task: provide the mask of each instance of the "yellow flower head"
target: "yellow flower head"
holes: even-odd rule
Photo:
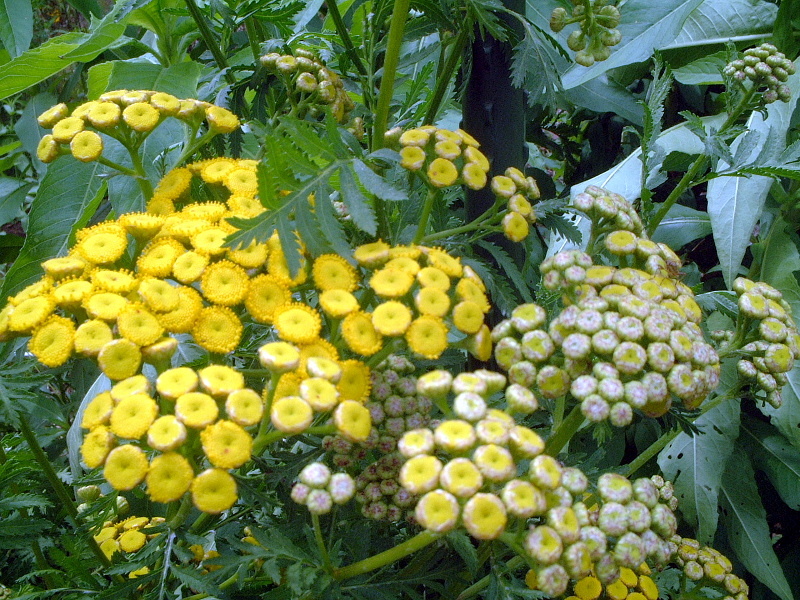
[[[484,324],[484,314],[479,305],[469,300],[465,300],[457,304],[453,309],[452,316],[454,325],[461,331],[468,334],[474,334],[478,332]]]
[[[230,393],[244,388],[244,376],[234,368],[223,365],[211,365],[199,371],[200,384],[205,392],[217,398],[226,398]]]
[[[101,290],[118,294],[126,294],[134,290],[139,285],[139,280],[128,271],[122,270],[97,269],[91,273],[91,282]]]
[[[74,347],[75,328],[72,320],[59,316],[53,315],[34,331],[28,345],[29,351],[43,364],[49,367],[56,367],[65,363],[71,355]]]
[[[299,396],[300,392],[300,385],[305,377],[295,371],[291,371],[281,375],[275,388],[274,395],[274,399],[277,399],[289,396]],[[263,397],[266,398],[269,393],[269,387],[264,387]]]
[[[112,412],[110,424],[112,433],[123,439],[139,439],[147,432],[158,414],[158,407],[154,400],[145,394],[135,394],[121,399]]]
[[[520,242],[528,236],[529,232],[529,226],[527,220],[518,212],[511,211],[504,216],[502,220],[502,224],[504,235],[510,240],[514,242]]]
[[[147,442],[150,447],[163,452],[174,450],[182,445],[186,438],[187,432],[185,425],[173,415],[163,415],[154,421],[147,431]]]
[[[400,136],[399,141],[401,145],[407,147],[411,146],[416,147],[424,147],[428,142],[430,138],[430,133],[424,129],[420,128],[416,128],[403,132]]]
[[[323,291],[336,289],[351,292],[357,288],[358,284],[358,276],[354,268],[343,258],[337,255],[331,254],[327,254],[319,257],[314,261],[312,269],[312,277],[317,288]]]
[[[129,396],[136,394],[142,394],[149,395],[151,392],[151,386],[149,381],[144,375],[140,374],[125,379],[115,384],[109,392],[112,398],[116,403]]]
[[[223,134],[229,133],[235,130],[239,127],[239,121],[236,115],[224,108],[210,104],[205,110],[205,116],[211,130]]]
[[[160,238],[155,240],[147,246],[137,260],[137,270],[140,275],[145,275],[164,278],[169,276],[172,272],[173,264],[178,257],[187,250],[180,242],[172,238]]]
[[[156,214],[144,213],[127,213],[119,217],[118,223],[123,226],[130,235],[139,240],[146,240],[151,238],[159,232],[164,222],[164,217]]]
[[[149,467],[147,458],[142,450],[138,446],[128,445],[119,446],[110,451],[105,461],[103,473],[104,477],[113,488],[119,490],[131,490],[144,480]]]
[[[465,452],[473,447],[477,439],[474,428],[469,422],[462,420],[446,420],[436,427],[434,431],[434,437],[436,446],[449,452]]]
[[[197,429],[201,429],[214,422],[217,418],[219,411],[217,404],[212,397],[207,394],[200,392],[190,392],[180,396],[176,401],[174,411],[177,418],[188,427]]]
[[[58,142],[49,134],[47,134],[41,138],[37,146],[36,155],[40,161],[46,164],[54,161],[60,154],[60,147]]]
[[[439,478],[443,468],[441,461],[434,456],[428,455],[418,455],[411,458],[403,464],[399,476],[399,481],[402,487],[413,494],[421,494],[434,489],[439,485]]]
[[[370,315],[361,311],[357,311],[349,314],[341,321],[341,332],[345,342],[352,351],[365,356],[370,356],[378,351],[382,348],[383,344],[382,336],[376,331]]]
[[[87,261],[94,264],[102,264],[115,262],[123,255],[128,245],[128,241],[125,229],[115,224],[111,225],[102,224],[101,226],[87,230],[85,235],[76,246],[78,253]]]
[[[141,364],[141,352],[138,346],[132,342],[126,339],[116,339],[109,342],[102,347],[97,357],[98,363],[102,371],[112,380],[121,380],[131,376],[137,373]]]
[[[473,454],[473,460],[478,468],[487,480],[498,482],[505,482],[516,474],[516,466],[510,452],[502,446],[495,444],[485,444],[476,448]]]
[[[118,104],[111,102],[96,102],[88,111],[86,115],[87,120],[95,127],[99,129],[115,126],[119,121],[121,117],[121,110]]]
[[[463,300],[468,300],[477,304],[484,313],[488,313],[492,308],[485,293],[481,286],[483,285],[481,279],[465,278],[459,280],[455,289],[457,297]]]
[[[310,356],[305,360],[304,369],[310,377],[320,377],[335,384],[339,381],[342,374],[342,369],[337,360],[322,356]],[[301,352],[301,365],[303,358],[303,351],[310,346],[304,346]]]
[[[167,199],[172,200],[180,198],[189,188],[191,183],[192,175],[191,171],[186,168],[177,168],[170,171],[160,180],[153,193]]]
[[[84,120],[79,117],[66,117],[57,122],[52,129],[52,136],[55,141],[59,143],[65,144],[70,142],[76,134],[84,130]]]
[[[187,285],[197,281],[201,276],[209,263],[208,255],[199,253],[194,251],[187,251],[179,256],[175,261],[172,268],[173,274],[176,280]]]
[[[135,102],[125,108],[122,113],[123,121],[133,130],[139,132],[148,132],[153,130],[159,122],[161,116],[158,110],[146,102]]]
[[[241,267],[227,260],[223,260],[211,264],[203,271],[201,279],[201,288],[205,297],[211,302],[225,306],[233,306],[242,302],[247,294],[249,281],[247,274]]]
[[[156,317],[142,306],[138,304],[128,304],[119,314],[117,320],[117,326],[121,336],[133,342],[139,346],[146,346],[156,342],[164,334],[164,329]]]
[[[301,375],[308,376],[309,374],[308,363],[310,359],[315,358],[324,359],[335,362],[339,359],[338,351],[335,346],[326,340],[317,338],[308,343],[299,345],[300,355],[300,363],[298,369]]]
[[[217,514],[226,510],[233,506],[237,499],[237,489],[236,482],[230,474],[220,468],[211,468],[198,475],[192,482],[191,487],[192,497],[194,504],[200,511],[213,514]]]
[[[9,303],[15,306],[17,306],[26,300],[41,296],[46,296],[52,289],[53,282],[49,277],[45,277],[29,285],[16,295],[9,298]]]
[[[203,307],[202,297],[195,289],[185,286],[180,286],[177,290],[179,300],[178,307],[171,311],[163,313],[157,313],[157,317],[159,321],[166,330],[172,333],[186,333],[190,331],[194,325],[198,315]]]
[[[280,306],[275,311],[273,317],[273,325],[282,339],[293,343],[307,343],[317,338],[321,330],[321,319],[316,310],[303,304],[294,303]]]
[[[415,304],[418,311],[422,314],[441,318],[448,314],[451,302],[447,293],[439,288],[433,287],[422,287],[415,295]]]
[[[507,522],[507,516],[504,504],[495,494],[478,493],[467,501],[463,508],[462,519],[467,530],[474,538],[484,540],[496,539],[505,529]]]
[[[440,270],[450,277],[461,277],[463,273],[463,267],[459,258],[450,255],[442,249],[436,248],[423,249],[427,255],[429,266],[436,268]]]
[[[356,248],[354,252],[354,258],[360,264],[369,268],[374,268],[386,262],[389,258],[389,245],[380,240],[379,241],[362,245]]]
[[[80,449],[82,458],[85,465],[91,469],[98,467],[104,463],[109,453],[114,446],[115,438],[105,425],[100,425],[95,427],[85,436]]]
[[[424,267],[416,275],[417,280],[422,287],[427,288],[429,287],[438,289],[445,292],[449,290],[451,284],[449,276],[443,271],[435,267]]]
[[[190,488],[194,475],[194,471],[186,458],[176,452],[168,452],[153,459],[146,477],[149,497],[152,501],[166,503],[180,499]]]
[[[427,171],[429,181],[433,186],[441,188],[452,185],[458,180],[458,171],[452,161],[442,158],[435,158],[429,165]]]
[[[211,464],[219,468],[231,469],[239,467],[251,458],[252,446],[253,441],[249,434],[239,425],[231,421],[225,420],[220,420],[202,430],[200,434],[203,450]]]
[[[262,323],[271,323],[276,309],[285,305],[291,301],[291,291],[280,279],[271,275],[263,274],[257,276],[250,281],[249,288],[244,300],[246,309],[255,320]]]
[[[483,477],[473,462],[466,458],[460,457],[451,460],[444,466],[440,475],[441,487],[447,491],[460,498],[467,498],[471,497],[478,492],[483,485]]]
[[[379,305],[373,310],[372,317],[372,322],[375,328],[381,335],[390,336],[399,336],[404,334],[410,325],[412,320],[412,315],[411,310],[402,303],[397,301],[388,301]]]
[[[164,337],[154,343],[142,348],[142,353],[144,362],[157,366],[163,365],[167,367],[167,361],[169,361],[176,351],[178,347],[178,339],[171,337]]]
[[[235,168],[236,164],[234,160],[227,158],[220,158],[196,164],[200,169],[201,178],[208,183],[221,183],[227,175]]]
[[[325,313],[335,318],[341,318],[359,309],[359,305],[357,300],[353,294],[347,291],[339,289],[332,289],[321,292],[319,296],[319,302],[320,306]]]
[[[474,190],[478,190],[482,189],[486,186],[487,180],[486,172],[480,164],[476,162],[467,162],[462,169],[462,178],[466,186]]]
[[[260,395],[251,389],[246,388],[231,392],[228,396],[225,403],[225,411],[229,418],[234,422],[244,427],[255,425],[261,422],[264,411],[264,403]]]
[[[245,195],[251,195],[256,193],[258,189],[258,184],[255,170],[247,168],[234,168],[224,177],[224,185],[230,190],[232,194]]]
[[[267,244],[252,242],[249,246],[236,249],[228,249],[228,258],[233,262],[247,269],[251,269],[258,268],[265,264],[267,260],[269,250]],[[264,211],[259,212],[248,216],[251,217]],[[249,215],[234,215],[237,216],[247,216]]]
[[[60,279],[73,276],[78,277],[82,276],[88,263],[78,256],[71,255],[71,256],[60,257],[44,261],[41,266],[46,274],[54,279]]]
[[[340,435],[351,442],[363,442],[369,437],[372,425],[370,413],[366,407],[357,401],[351,400],[343,400],[336,408],[334,412],[334,422]]]
[[[271,248],[267,261],[267,270],[269,274],[279,279],[288,286],[293,286],[300,285],[306,281],[308,276],[307,269],[307,264],[304,258],[301,261],[301,265],[299,270],[293,278],[284,254],[279,244]]]
[[[407,272],[414,276],[418,273],[421,268],[417,260],[409,256],[398,255],[400,256],[394,256],[386,263],[385,268],[390,269],[396,269]],[[395,251],[395,248],[391,249]]]
[[[325,379],[318,377],[311,377],[303,380],[300,385],[299,390],[300,397],[308,403],[315,411],[322,412],[326,412],[331,410],[338,404],[338,391],[333,383]]]
[[[441,319],[430,315],[422,315],[413,321],[405,334],[405,337],[410,349],[421,356],[432,360],[437,359],[448,346],[447,335],[447,327]]]
[[[223,227],[210,227],[191,236],[190,241],[193,247],[200,253],[211,256],[217,256],[227,253],[227,248],[223,247],[228,233]]]
[[[181,101],[173,95],[162,92],[154,92],[149,100],[150,104],[165,116],[176,116],[181,106]]]
[[[210,352],[224,354],[235,350],[241,339],[243,328],[240,320],[232,310],[226,307],[213,306],[201,309],[192,330],[192,334],[198,344]]]
[[[272,342],[264,345],[259,349],[259,358],[262,366],[276,373],[283,373],[296,369],[300,362],[300,352],[298,348],[286,342]]]
[[[434,151],[438,157],[452,161],[459,157],[461,154],[461,149],[458,143],[456,143],[451,140],[442,140],[436,142],[434,146]]]
[[[48,295],[44,296],[36,296],[25,299],[15,306],[9,316],[8,329],[17,332],[29,332],[36,327],[43,323],[51,314],[55,307],[55,302],[51,296]]]
[[[492,355],[492,345],[491,332],[487,325],[483,324],[478,332],[465,340],[464,348],[474,357],[483,362],[488,361]]]
[[[43,128],[47,129],[51,128],[59,121],[69,114],[69,109],[65,103],[60,103],[53,106],[42,113],[37,118],[38,124]]]
[[[90,131],[83,131],[76,134],[72,139],[70,143],[70,151],[75,158],[82,162],[90,162],[96,160],[101,156],[103,149],[103,142],[101,137],[96,132]]]
[[[108,424],[110,418],[114,407],[114,402],[109,392],[101,392],[88,404],[84,410],[80,426],[84,429],[90,430],[99,425],[104,425]]]
[[[119,548],[124,552],[129,553],[135,552],[141,549],[147,541],[147,536],[139,530],[129,530],[123,533],[117,540],[119,544]]]
[[[175,205],[173,201],[163,196],[156,194],[154,194],[147,203],[146,208],[146,212],[156,217],[164,217],[173,215],[175,211]]]
[[[310,405],[300,397],[296,396],[285,396],[273,402],[271,409],[271,421],[274,427],[280,431],[294,434],[302,432],[310,426],[313,418],[313,411]]]
[[[451,494],[443,490],[435,490],[425,494],[418,502],[415,509],[415,518],[420,525],[426,529],[438,533],[442,533],[453,529],[457,522],[460,510],[457,499]]]
[[[421,148],[417,146],[406,146],[400,150],[401,161],[400,165],[404,168],[410,171],[416,171],[422,168],[424,164],[426,156],[425,151]]]
[[[370,369],[366,364],[358,360],[350,359],[340,363],[342,371],[340,378],[336,385],[339,392],[340,400],[353,400],[360,403],[365,403],[368,399],[371,388]]]
[[[410,273],[404,270],[389,268],[385,268],[375,271],[370,280],[370,287],[380,296],[390,298],[397,298],[406,294],[411,288],[414,282],[414,276]]]

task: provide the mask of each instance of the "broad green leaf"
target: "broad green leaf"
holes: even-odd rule
[[[749,178],[735,177],[720,177],[710,180],[707,190],[708,208],[716,247],[725,283],[729,288],[738,273],[740,265],[759,217],[773,180],[763,176],[753,176]],[[788,82],[793,94],[790,103],[776,102],[769,105],[766,119],[758,112],[753,112],[747,122],[748,129],[758,131],[761,135],[749,158],[754,159],[765,146],[773,147],[780,153],[786,145],[786,134],[796,102],[796,95],[800,90],[800,74],[794,74]],[[728,166],[721,160],[717,170],[725,170]],[[746,134],[742,134],[731,146],[734,151],[738,142]]]
[[[12,57],[17,57],[29,49],[33,34],[33,13],[31,0],[0,0],[0,42]]]
[[[62,58],[75,62],[87,62],[94,59],[97,55],[111,47],[115,42],[121,38],[125,30],[126,25],[122,23],[111,22],[104,25],[97,30],[90,33],[88,38],[77,47],[64,54]]]
[[[295,33],[302,31],[309,22],[316,16],[325,0],[312,0],[307,2],[304,8],[294,16],[295,27],[294,28]]]
[[[760,407],[761,411],[769,417],[771,422],[793,445],[800,452],[800,363],[796,363],[792,370],[787,373],[788,381],[787,385],[782,388],[782,404],[780,408],[774,408],[768,404]]]
[[[565,91],[565,97],[571,102],[599,113],[612,112],[640,127],[643,125],[642,108],[629,90],[614,80],[610,79],[605,75],[600,76],[587,82],[580,86]]]
[[[760,40],[764,34],[771,34],[778,8],[776,4],[760,0],[706,0],[690,14],[677,38],[665,48],[674,48],[713,44],[723,44],[730,41]]]
[[[756,467],[765,472],[783,501],[794,510],[800,510],[800,453],[781,435],[772,427],[749,417],[744,422],[741,430],[742,434],[740,438],[744,442],[755,462]]]
[[[702,85],[723,84],[723,78],[721,72],[726,64],[726,52],[723,51],[706,55],[683,66],[674,69],[673,74],[676,80],[681,83],[688,85]]]
[[[29,183],[13,178],[0,176],[0,225],[4,225],[24,215],[22,205],[28,191],[33,187],[33,183]]]
[[[76,8],[87,20],[93,16],[99,18],[104,13],[97,0],[67,0],[69,4]]]
[[[655,3],[650,0],[629,0],[621,10],[621,21],[618,28],[622,35],[622,42],[613,48],[609,59],[599,62],[588,68],[575,64],[565,73],[562,79],[565,89],[573,88],[601,75],[610,69],[647,60],[652,56],[654,50],[668,46],[677,38],[686,19],[692,11],[700,5],[703,0],[663,0]]]
[[[763,242],[753,245],[752,251],[761,266],[756,278],[773,286],[783,294],[785,300],[791,305],[794,318],[796,322],[800,319],[800,286],[794,272],[800,271],[800,240],[790,224],[778,217],[773,223],[768,234]]]
[[[113,61],[99,64],[90,68],[88,78],[89,84],[89,97],[96,100],[103,92],[114,89],[144,89],[160,91],[172,94],[180,98],[191,98],[197,96],[197,86],[202,67],[197,62],[184,62],[166,68],[160,65],[134,59],[122,61]]]
[[[8,271],[0,295],[8,297],[42,276],[41,262],[66,253],[70,236],[76,223],[84,216],[85,209],[90,206],[103,185],[103,180],[100,176],[107,169],[97,163],[81,163],[70,157],[62,157],[49,166],[47,173],[42,180],[30,210],[27,236],[19,257]]]
[[[668,212],[653,235],[653,241],[663,242],[676,250],[693,241],[705,237],[711,233],[711,225],[709,215],[703,211],[698,211],[681,205],[675,204]]]
[[[665,476],[673,481],[681,512],[687,520],[697,531],[697,539],[703,543],[710,543],[716,530],[718,514],[717,508],[719,491],[725,464],[732,452],[739,428],[740,408],[738,400],[728,400],[710,410],[694,422],[702,433],[695,435],[681,433],[659,454],[658,463]]]
[[[750,572],[783,600],[794,600],[794,596],[780,567],[779,562],[772,547],[771,536],[764,509],[762,505],[749,457],[742,450],[737,450],[731,457],[726,468],[720,489],[720,499],[722,519],[725,525],[728,539],[738,558]]]

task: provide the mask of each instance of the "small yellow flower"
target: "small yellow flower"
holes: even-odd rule
[[[160,180],[155,189],[154,193],[170,200],[174,200],[182,196],[189,188],[191,183],[192,175],[191,171],[187,168],[177,168],[170,171]]]
[[[165,116],[176,116],[181,106],[181,101],[173,95],[161,92],[156,92],[149,99],[150,104]]]
[[[244,388],[244,376],[234,368],[223,365],[211,365],[204,368],[198,372],[200,383],[204,391],[210,394],[216,398],[224,398],[233,392]]]
[[[173,415],[163,415],[153,422],[147,431],[147,442],[150,447],[163,452],[174,450],[182,445],[186,438],[187,432],[185,425]]]
[[[48,109],[37,117],[37,121],[40,127],[47,129],[52,128],[57,122],[66,117],[69,113],[69,109],[65,103],[60,103]]]
[[[418,311],[422,314],[441,318],[448,314],[450,307],[450,299],[447,293],[438,288],[432,287],[422,287],[415,295],[415,304]]]
[[[452,185],[458,180],[458,171],[453,163],[449,160],[442,158],[437,158],[432,161],[427,170],[428,177],[432,185],[440,188]]]
[[[406,146],[400,150],[401,161],[400,165],[404,168],[410,171],[416,171],[422,168],[424,164],[426,156],[424,151],[422,148],[415,146]]]
[[[374,272],[370,280],[370,287],[380,296],[390,298],[397,298],[406,294],[411,288],[414,282],[414,276],[410,273],[399,269],[389,268],[384,268]]]
[[[487,175],[481,165],[475,162],[467,162],[462,169],[462,178],[466,186],[474,190],[479,190],[485,188],[487,181]]]
[[[117,320],[117,326],[121,336],[135,343],[139,346],[146,346],[155,343],[164,334],[164,329],[156,317],[142,306],[137,304],[128,304],[119,314]]]
[[[123,339],[116,339],[109,342],[102,347],[97,357],[98,363],[103,373],[113,380],[121,380],[131,376],[137,373],[141,364],[141,352],[138,346],[129,340]]]
[[[220,468],[211,468],[198,475],[192,482],[191,487],[193,502],[200,511],[213,514],[217,514],[230,508],[237,501],[237,489],[236,482],[230,474]]]
[[[428,142],[430,138],[430,133],[424,129],[416,128],[403,132],[400,136],[399,141],[402,146],[410,147],[424,147]]]
[[[351,292],[357,288],[358,284],[358,277],[354,268],[343,258],[337,255],[327,254],[319,257],[315,260],[312,269],[312,277],[317,288],[323,291],[336,289]]]
[[[449,276],[443,271],[435,267],[424,267],[417,273],[416,278],[420,285],[424,287],[430,287],[439,289],[445,292],[449,290],[451,284]]]
[[[437,359],[448,346],[447,335],[447,327],[441,319],[430,315],[422,315],[413,321],[405,334],[405,337],[410,349],[421,356],[432,360]]]
[[[486,156],[479,150],[475,147],[471,147],[464,148],[464,158],[471,163],[476,163],[486,174],[490,169],[490,165]]]
[[[72,139],[70,143],[70,151],[75,158],[82,162],[90,162],[96,160],[101,156],[103,149],[103,142],[101,136],[92,131],[83,131],[76,134]]]
[[[233,262],[247,269],[251,269],[260,267],[266,263],[268,255],[268,245],[261,243],[252,242],[249,246],[240,248],[235,250],[228,249],[228,258]],[[255,216],[263,210],[258,213],[249,215],[249,217]],[[245,215],[234,215],[237,216],[247,216]]]
[[[59,143],[65,144],[70,142],[76,134],[84,130],[84,120],[79,117],[66,117],[57,122],[53,127],[52,132],[52,136],[55,141]]]
[[[442,472],[443,466],[440,460],[434,456],[428,455],[418,455],[411,458],[403,464],[399,476],[399,480],[401,484],[405,489],[413,494],[421,494],[432,490],[438,486],[440,474]]]
[[[240,266],[226,260],[213,263],[204,269],[201,279],[201,288],[205,297],[211,302],[225,306],[233,306],[242,302],[247,294],[249,281],[247,274]]]
[[[313,411],[309,404],[301,398],[296,396],[287,396],[274,401],[271,408],[271,421],[274,427],[280,431],[293,434],[300,433],[309,427],[313,418]]]
[[[100,425],[94,428],[85,436],[80,449],[82,458],[87,467],[91,469],[101,466],[105,461],[109,453],[114,446],[115,438],[106,426]]]
[[[125,123],[133,130],[139,132],[148,132],[153,130],[159,122],[161,116],[158,110],[146,102],[135,102],[125,108],[122,113],[122,117]]]
[[[185,286],[179,286],[177,290],[179,301],[177,308],[169,312],[157,313],[157,317],[159,321],[166,330],[172,333],[186,333],[190,331],[194,325],[198,315],[203,307],[203,303],[201,295],[195,289]]]
[[[72,320],[59,316],[53,315],[34,331],[28,345],[30,352],[43,364],[49,367],[56,367],[65,363],[71,355],[74,347],[75,328]]]
[[[478,332],[483,325],[484,314],[480,307],[475,303],[468,300],[464,300],[456,305],[453,309],[452,316],[454,325],[461,331],[468,334],[474,334]]]
[[[527,220],[518,212],[511,211],[504,216],[501,223],[503,228],[504,235],[510,240],[514,242],[520,242],[528,236],[529,232],[529,226]]]
[[[152,501],[166,503],[180,499],[190,488],[194,475],[194,471],[186,458],[175,452],[168,452],[153,459],[146,477],[149,497]]]
[[[120,438],[129,439],[139,439],[146,433],[154,421],[158,413],[158,407],[154,400],[144,393],[140,393],[123,398],[114,408],[111,416],[110,425],[111,431]]]
[[[118,294],[126,294],[134,290],[139,284],[139,280],[129,272],[121,270],[97,269],[91,273],[91,282],[101,290]]]
[[[382,336],[377,332],[374,326],[370,315],[361,311],[356,311],[347,315],[341,322],[341,332],[345,342],[352,351],[365,356],[370,356],[378,351],[382,348],[383,344]]]
[[[100,425],[104,425],[108,424],[114,405],[113,400],[109,392],[101,392],[85,407],[80,425],[84,429],[91,430]]]
[[[73,276],[78,277],[82,276],[88,263],[78,256],[70,255],[71,256],[60,257],[44,261],[41,266],[46,274],[56,280]]]
[[[332,289],[321,292],[319,296],[319,302],[320,306],[325,313],[335,318],[341,318],[359,309],[358,301],[353,294],[347,291],[339,289]]]
[[[101,264],[115,262],[123,255],[129,244],[125,229],[114,224],[100,228],[94,228],[85,235],[76,246],[78,253],[87,261],[94,264]]]
[[[192,330],[192,334],[198,344],[210,352],[224,354],[231,352],[238,346],[241,339],[243,328],[240,320],[232,310],[226,307],[213,306],[201,309]]]
[[[143,547],[147,540],[147,536],[139,530],[129,530],[120,535],[117,541],[122,552],[130,553],[138,551]]]
[[[245,307],[252,317],[257,321],[263,323],[271,323],[277,309],[291,302],[291,291],[280,279],[271,275],[263,274],[255,277],[250,282],[247,294],[244,299]]]
[[[379,241],[362,245],[356,248],[354,252],[354,258],[360,264],[369,268],[374,268],[386,262],[389,258],[389,245],[380,240]]]
[[[110,485],[115,489],[124,491],[132,489],[144,480],[149,467],[147,459],[143,451],[137,446],[128,444],[114,448],[108,455],[105,461],[103,475]]]
[[[443,533],[454,528],[457,522],[460,510],[457,499],[451,494],[443,490],[435,490],[425,494],[419,501],[415,509],[415,517],[418,523],[426,529],[438,533]]]
[[[364,363],[355,359],[351,359],[339,363],[342,371],[339,380],[336,385],[339,392],[340,400],[352,400],[363,403],[368,399],[371,387],[370,370],[368,366]]]
[[[60,154],[60,147],[58,142],[49,134],[47,134],[41,138],[37,146],[36,155],[40,161],[47,164],[54,161]]]
[[[436,268],[442,271],[450,277],[461,277],[463,273],[463,267],[459,258],[450,255],[442,249],[436,248],[425,249],[427,255],[429,266]]]
[[[46,296],[36,296],[25,299],[15,306],[9,316],[8,329],[15,332],[29,332],[36,327],[44,322],[51,314],[55,307],[55,303],[52,297],[48,295]]]
[[[486,540],[495,539],[501,535],[505,529],[507,522],[506,510],[501,500],[493,494],[483,493],[478,493],[468,500],[464,506],[462,514],[462,519],[467,530],[475,539]]]
[[[251,458],[252,446],[253,441],[249,434],[239,425],[231,421],[221,420],[202,429],[200,436],[203,450],[211,464],[219,468],[231,469],[239,467]]]
[[[259,350],[259,358],[262,366],[276,373],[282,373],[296,369],[300,361],[300,352],[298,348],[286,342],[273,342],[263,345]]]
[[[217,418],[219,411],[217,404],[212,397],[207,394],[200,392],[190,392],[180,396],[176,401],[174,410],[176,418],[188,427],[196,429],[201,429],[214,422]]]
[[[404,334],[410,325],[412,320],[412,315],[411,310],[402,303],[397,301],[388,301],[379,305],[373,310],[372,317],[372,322],[375,328],[381,335],[390,336],[399,336]]]
[[[159,232],[164,222],[164,217],[155,214],[143,213],[127,213],[119,217],[118,222],[121,226],[125,227],[126,231],[135,238],[142,240],[146,240],[151,238]]]
[[[162,277],[160,278],[168,277],[172,272],[173,264],[178,257],[187,250],[181,243],[174,239],[170,238],[161,238],[156,240],[147,246],[137,260],[137,271],[143,276]]]
[[[225,404],[225,411],[229,418],[234,422],[244,427],[251,426],[260,423],[264,412],[264,402],[257,392],[251,389],[245,388],[233,392],[228,395]]]
[[[209,183],[219,183],[223,181],[226,175],[232,171],[235,168],[236,164],[232,159],[226,158],[220,158],[218,159],[213,159],[210,161],[202,163],[200,174],[203,180]]]
[[[471,497],[478,492],[483,485],[483,477],[473,462],[466,458],[460,457],[451,460],[444,466],[440,475],[441,487],[447,491],[460,498],[467,498]],[[408,439],[410,442],[413,438]]]
[[[258,189],[258,184],[255,170],[243,168],[235,168],[228,173],[224,179],[224,185],[230,190],[232,194],[246,195],[251,195],[256,193]]]
[[[149,395],[151,391],[151,386],[149,381],[144,375],[140,374],[125,379],[112,386],[110,393],[113,400],[117,403],[124,398],[136,394],[144,394]]]
[[[239,121],[235,114],[228,110],[219,106],[211,105],[206,108],[205,113],[206,119],[211,130],[216,132],[225,134],[236,130],[239,126]]]

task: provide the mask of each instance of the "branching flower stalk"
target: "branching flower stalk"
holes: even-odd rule
[[[342,580],[364,574],[395,562],[427,546],[440,538],[440,535],[426,530],[386,551],[380,553],[363,560],[341,568],[335,569],[333,574],[335,579]]]

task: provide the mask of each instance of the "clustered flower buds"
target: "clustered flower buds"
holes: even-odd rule
[[[742,337],[738,341],[743,343],[739,354],[744,355],[737,364],[739,374],[745,378],[754,382],[754,386],[764,392],[766,401],[775,408],[780,407],[782,401],[780,389],[788,382],[786,373],[792,370],[794,363],[800,356],[800,335],[793,320],[791,307],[778,290],[763,282],[756,282],[740,277],[733,282],[733,290],[738,294],[739,318],[737,324],[737,331]]]
[[[789,76],[795,73],[796,69],[794,63],[790,60],[772,44],[764,43],[756,47],[745,50],[743,58],[736,59],[724,67],[723,74],[739,82],[743,82],[749,79],[756,88],[767,87],[763,94],[763,100],[767,104],[780,100],[784,102],[789,102],[791,95],[791,90],[786,83]]]
[[[525,176],[520,170],[513,167],[506,168],[505,175],[498,175],[493,177],[490,184],[491,190],[500,203],[506,203],[507,211],[503,217],[501,224],[505,236],[512,241],[519,242],[526,238],[529,232],[529,224],[536,223],[536,214],[533,205],[540,197],[540,191],[534,178]]]
[[[574,23],[580,23],[580,28],[574,31],[568,36],[567,44],[570,49],[576,52],[575,61],[579,64],[586,67],[592,66],[597,61],[606,60],[610,55],[610,48],[618,44],[622,37],[617,27],[621,17],[619,10],[613,3],[609,4],[607,0],[593,0],[587,12],[585,3],[580,0],[574,0],[571,17],[565,8],[557,7],[552,11],[550,19],[550,29],[557,33],[561,31],[568,25]]]
[[[39,126],[53,131],[43,136],[37,148],[37,156],[42,162],[49,163],[62,154],[71,153],[78,161],[89,162],[99,159],[104,147],[103,135],[125,142],[132,136],[140,138],[138,144],[167,117],[173,117],[197,127],[204,118],[210,131],[218,133],[229,133],[239,128],[239,119],[227,109],[206,102],[192,99],[179,99],[167,93],[144,90],[117,90],[104,93],[95,101],[86,102],[71,110],[63,103],[53,106],[38,117]]]
[[[676,548],[675,562],[681,567],[686,578],[704,587],[712,587],[726,595],[722,600],[748,600],[749,588],[746,582],[732,572],[732,564],[730,560],[714,548],[703,546],[696,540],[675,535],[671,540]]]
[[[326,465],[320,462],[314,462],[306,465],[301,471],[298,477],[299,481],[294,484],[291,493],[292,499],[299,504],[305,505],[312,514],[325,514],[331,511],[334,504],[344,504],[352,498],[356,490],[355,482],[351,476],[345,473],[332,473]]]
[[[165,519],[161,517],[131,517],[127,519],[116,522],[106,522],[101,530],[93,536],[102,551],[109,559],[116,553],[120,551],[127,554],[137,552],[149,541],[161,534],[147,531],[164,523]],[[149,572],[149,567],[145,567],[130,573],[131,579]]]
[[[628,230],[641,237],[643,230],[643,225],[641,219],[633,206],[623,196],[593,185],[587,187],[583,192],[575,195],[572,200],[573,207],[589,216],[598,235],[603,232],[614,230]]]
[[[289,96],[293,99],[292,106],[301,106],[313,116],[319,112],[315,105],[325,105],[329,106],[335,119],[340,123],[345,123],[355,105],[345,90],[344,85],[338,74],[328,68],[314,53],[299,47],[291,54],[268,53],[260,58],[260,63],[283,83]]]
[[[368,465],[356,478],[355,483],[357,491],[355,495],[356,501],[361,507],[361,514],[368,519],[383,521],[396,522],[402,519],[413,520],[414,508],[418,499],[418,495],[411,493],[400,486],[399,475],[404,459],[396,453],[391,453],[383,456],[376,461]]]

